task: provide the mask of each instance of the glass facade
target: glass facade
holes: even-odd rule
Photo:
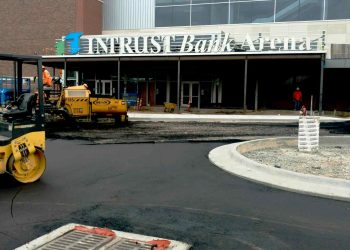
[[[230,4],[231,13],[230,18],[230,23],[257,23],[274,22],[274,0],[269,1],[256,1],[234,2]]]
[[[191,15],[191,25],[210,25],[226,23],[228,22],[228,3],[221,3],[219,4],[195,5],[192,6]]]
[[[321,20],[323,20],[324,5],[324,0],[311,0],[307,1],[297,0],[276,0],[276,11],[275,18],[276,22],[293,21]]]
[[[155,21],[156,27],[181,26],[209,25],[220,24],[257,23],[299,21],[322,20],[350,19],[350,0],[156,0]]]
[[[325,7],[325,18],[330,20],[335,19],[350,19],[350,1],[348,0],[326,0]]]
[[[190,6],[186,5],[182,5],[178,6],[175,6],[159,8],[156,9],[155,18],[156,19],[155,23],[156,27],[180,26],[190,26]]]

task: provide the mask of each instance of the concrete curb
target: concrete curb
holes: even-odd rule
[[[274,138],[272,139],[264,139],[225,145],[214,149],[209,154],[209,160],[215,165],[232,174],[254,182],[260,183],[269,186],[289,191],[337,200],[350,201],[350,180],[345,180],[332,178],[298,173],[282,169],[275,168],[262,164],[256,162],[243,156],[239,151],[239,147],[245,147],[250,144],[256,145],[255,149],[261,145],[268,143],[278,144],[282,140],[297,140],[294,138]]]
[[[245,123],[298,123],[299,117],[298,115],[224,115],[216,114],[212,115],[204,114],[177,114],[155,113],[129,112],[128,115],[130,121],[148,121],[181,122],[185,121],[190,122],[190,121],[197,122],[210,122]],[[328,117],[323,116],[319,118],[322,123],[327,122],[345,122],[350,121],[350,119],[346,118],[342,118]]]

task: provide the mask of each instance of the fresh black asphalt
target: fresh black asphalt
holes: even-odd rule
[[[0,176],[0,250],[12,249],[19,246],[67,223],[78,223],[179,240],[192,244],[194,249],[348,249],[350,245],[350,203],[307,196],[278,190],[252,183],[233,176],[217,168],[208,161],[208,151],[224,143],[156,143],[93,145],[85,141],[56,139],[48,139],[47,144],[47,170],[39,182],[27,185],[18,185]]]

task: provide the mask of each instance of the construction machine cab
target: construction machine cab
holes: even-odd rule
[[[38,56],[25,56],[5,54],[0,54],[0,63],[3,62],[13,66],[13,96],[10,105],[2,105],[0,113],[0,174],[6,173],[11,175],[18,181],[24,183],[32,182],[38,180],[43,173],[46,167],[46,161],[44,153],[45,148],[44,105],[43,95],[42,74],[41,70],[42,64],[42,59]],[[22,88],[23,81],[22,73],[24,64],[28,64],[36,66],[37,78],[37,86],[31,86],[32,93],[23,93]]]

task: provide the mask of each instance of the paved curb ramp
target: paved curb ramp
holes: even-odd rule
[[[265,165],[254,161],[242,155],[241,153],[267,147],[277,147],[280,145],[297,145],[297,139],[293,138],[274,138],[270,139],[263,139],[226,145],[213,149],[209,154],[209,158],[212,163],[218,167],[232,174],[251,181],[289,191],[338,200],[350,201],[350,181],[341,179],[298,173]]]
[[[17,250],[64,250],[68,249],[81,250],[147,250],[187,250],[191,247],[189,244],[177,241],[166,239],[129,233],[102,228],[88,226],[71,223],[63,226],[28,243],[16,249]]]

